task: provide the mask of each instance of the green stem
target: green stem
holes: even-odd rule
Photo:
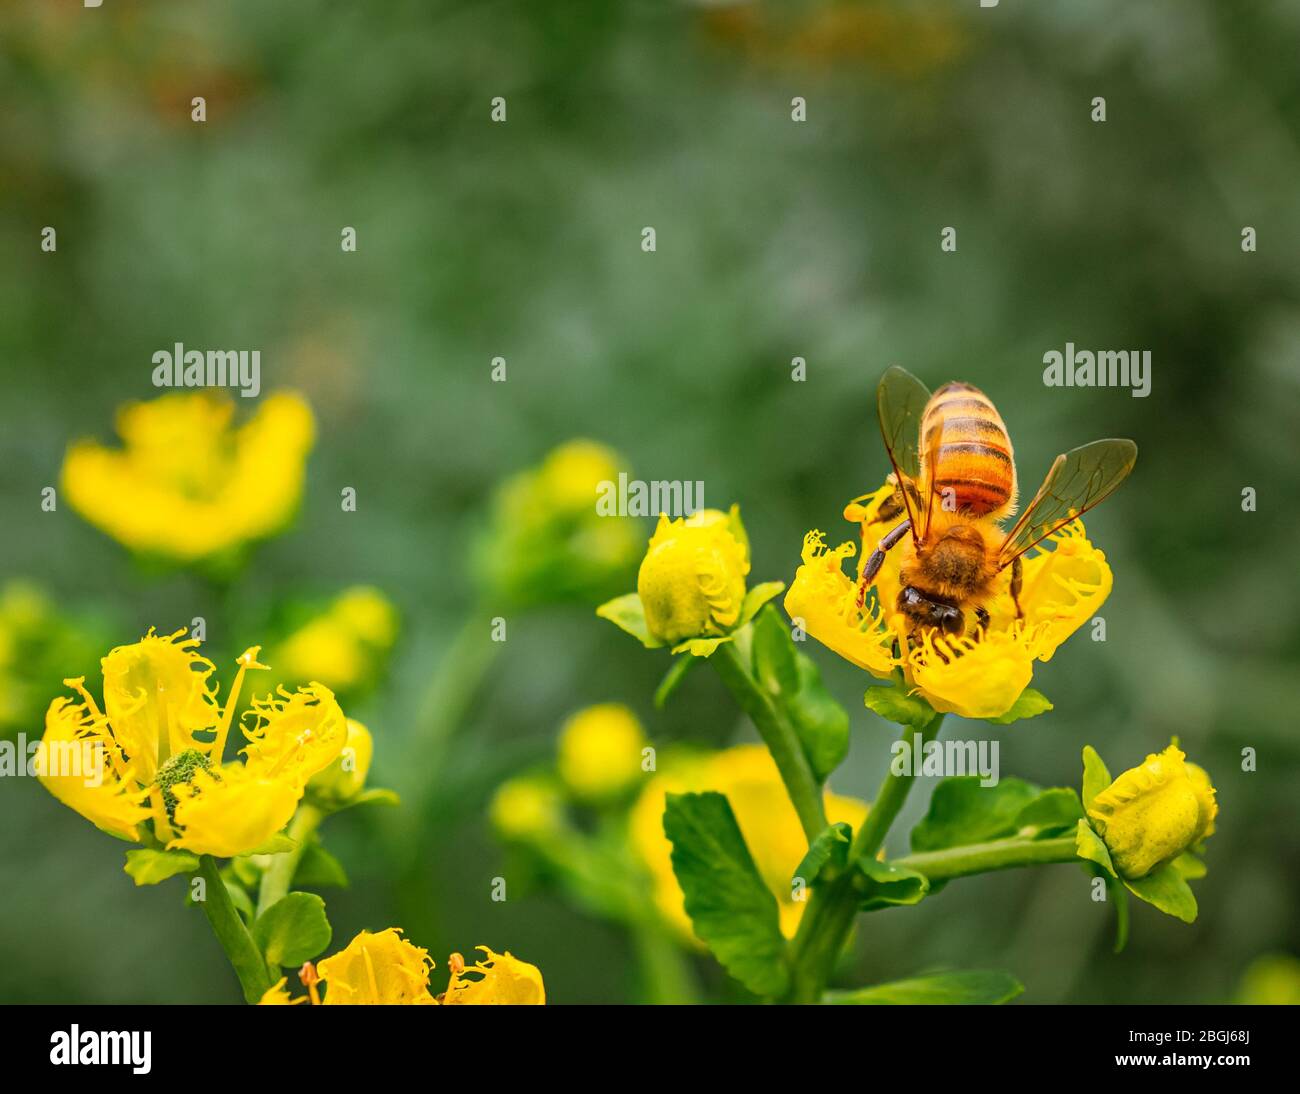
[[[503,643],[492,642],[488,613],[477,608],[469,614],[439,662],[417,711],[415,732],[407,763],[407,774],[419,781],[417,786],[402,789],[413,817],[420,817],[437,791],[440,772],[452,737],[464,718],[484,676]]]
[[[260,917],[265,911],[288,893],[295,873],[305,850],[306,844],[325,816],[316,806],[304,803],[299,808],[287,830],[288,837],[295,841],[295,847],[288,851],[271,856],[271,862],[263,874],[259,887],[256,916]]]
[[[903,765],[910,774],[895,774],[896,762],[892,758],[889,770],[863,823],[855,835],[847,858],[851,868],[813,893],[791,947],[792,973],[791,1001],[809,1003],[819,999],[852,928],[858,905],[851,866],[860,859],[873,856],[880,850],[911,789],[921,765],[914,756],[913,762]],[[900,738],[905,753],[912,752],[919,734],[921,748],[938,736],[944,715],[936,713],[922,730],[905,725]]]
[[[721,644],[709,660],[741,708],[753,722],[772,755],[809,843],[827,827],[822,793],[796,732],[768,694],[761,688],[744,663],[734,642]]]
[[[270,976],[262,955],[235,908],[219,872],[215,859],[209,855],[201,855],[198,873],[205,880],[205,892],[202,907],[212,929],[238,976],[246,1003],[256,1004],[271,986]]]
[[[932,882],[940,881],[998,870],[1045,864],[1077,861],[1076,841],[1074,836],[1043,840],[1008,839],[910,855],[890,861],[895,865],[909,868],[925,874]]]

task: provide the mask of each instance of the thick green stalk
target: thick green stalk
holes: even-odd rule
[[[744,664],[734,642],[721,644],[709,659],[741,708],[753,722],[772,755],[809,843],[827,827],[821,788],[814,775],[797,733]]]
[[[933,882],[998,870],[1045,864],[1077,861],[1076,838],[1072,836],[1040,840],[1010,839],[970,845],[931,852],[918,853],[892,860],[892,864],[912,869],[924,874]]]
[[[271,856],[271,863],[263,874],[259,887],[256,915],[260,917],[266,910],[288,893],[308,840],[323,819],[323,814],[314,806],[304,803],[299,807],[285,834],[296,843],[294,849]]]
[[[215,859],[209,855],[202,855],[198,872],[205,882],[203,910],[217,938],[238,976],[246,1003],[255,1004],[271,986],[270,976],[262,955],[235,908],[219,872]]]
[[[791,1001],[809,1003],[819,999],[850,932],[857,912],[858,900],[851,867],[841,876],[814,890],[792,945],[791,955],[793,970]],[[848,857],[849,863],[875,855],[883,845],[888,832],[906,800],[920,766],[919,757],[912,757],[912,763],[905,765],[910,774],[895,774],[896,764],[893,760],[864,822],[855,835]],[[938,736],[944,716],[937,713],[921,731],[909,726],[904,727],[900,740],[909,754],[919,731],[921,747]]]

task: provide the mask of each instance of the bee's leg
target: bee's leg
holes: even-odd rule
[[[910,519],[905,519],[882,538],[864,566],[859,584],[857,603],[859,608],[864,606],[867,588],[872,584],[884,561],[886,552],[896,545],[910,529],[911,525]]]
[[[987,632],[990,621],[989,613],[982,607],[976,607],[975,612],[978,626]]]
[[[1021,559],[1018,555],[1012,562],[1011,567],[1010,594],[1015,606],[1017,619],[1023,619],[1024,613],[1019,601],[1019,597],[1023,587],[1023,569]]]

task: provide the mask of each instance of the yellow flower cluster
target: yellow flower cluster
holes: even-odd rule
[[[54,796],[100,828],[123,839],[227,858],[252,852],[281,830],[292,817],[309,779],[332,766],[348,739],[348,723],[329,689],[318,683],[254,701],[240,728],[247,741],[243,762],[223,763],[225,747],[246,671],[266,668],[257,661],[258,646],[250,648],[238,659],[238,672],[223,707],[218,703],[213,664],[197,652],[198,641],[183,638],[185,631],[160,637],[151,631],[137,643],[116,648],[102,659],[103,710],[78,677],[64,682],[81,696],[54,699],[47,712],[45,733],[35,756],[36,773]]]
[[[1109,594],[1113,578],[1103,553],[1088,541],[1081,521],[1075,521],[1050,537],[1023,561],[1023,585],[1019,600],[1024,616],[1018,620],[1009,590],[1010,572],[1004,571],[1003,587],[987,607],[990,624],[977,635],[949,638],[931,631],[916,645],[908,644],[907,622],[895,608],[900,590],[898,551],[888,555],[875,580],[876,597],[859,608],[857,580],[844,571],[843,562],[858,553],[852,541],[828,550],[822,533],[814,530],[805,539],[801,564],[785,600],[786,611],[810,635],[846,659],[884,680],[900,669],[909,687],[937,711],[972,718],[997,718],[1008,712],[1032,679],[1034,661],[1049,661],[1059,646],[1087,620],[1093,617]],[[880,507],[895,491],[889,484],[846,507],[845,518],[861,524],[863,543],[879,541],[894,523],[879,518]]]
[[[760,874],[778,900],[781,930],[792,938],[807,904],[795,899],[791,883],[795,872],[808,849],[808,841],[770,753],[763,745],[741,745],[716,753],[668,758],[634,805],[630,819],[630,835],[634,850],[651,875],[655,903],[666,920],[688,938],[693,932],[684,904],[684,896],[671,866],[672,845],[664,833],[663,820],[668,793],[715,791],[726,795]],[[823,800],[829,823],[847,822],[856,830],[869,810],[865,802],[826,792]]]
[[[1122,876],[1134,881],[1182,855],[1213,833],[1218,808],[1208,772],[1186,760],[1185,754],[1174,744],[1159,754],[1149,754],[1141,765],[1125,771],[1089,803],[1087,813],[1108,848],[1114,866]]]
[[[307,455],[313,443],[314,425],[310,408],[298,394],[283,392],[270,395],[242,426],[233,425],[234,403],[205,393],[177,392],[120,409],[116,425],[124,447],[115,450],[88,439],[74,443],[67,452],[62,471],[62,493],[84,518],[133,551],[186,563],[208,559],[279,531],[293,515],[302,493]]]
[[[316,968],[305,966],[302,978],[310,996],[292,998],[283,978],[263,995],[261,1005],[283,1005],[309,1002],[326,1005],[544,1005],[545,991],[540,970],[506,953],[498,954],[485,947],[479,947],[486,957],[468,969],[459,953],[449,958],[450,978],[446,991],[434,997],[427,986],[433,965],[426,950],[406,941],[396,927],[374,933],[362,931],[342,951],[320,962]],[[324,985],[323,1000],[318,985]]]

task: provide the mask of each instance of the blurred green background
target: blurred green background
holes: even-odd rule
[[[171,344],[262,349],[264,390],[297,386],[314,405],[319,430],[301,513],[292,531],[259,549],[233,596],[251,612],[269,599],[326,597],[358,581],[383,588],[405,620],[386,680],[355,712],[376,732],[375,783],[401,781],[423,690],[473,602],[467,559],[494,485],[572,435],[610,443],[642,479],[703,480],[709,505],[741,504],[754,548],[753,580],[790,579],[809,527],[848,539],[840,509],[887,472],[874,418],[873,386],[887,364],[903,364],[932,386],[957,377],[983,387],[1008,421],[1026,485],[1062,450],[1099,436],[1133,436],[1142,450],[1135,476],[1088,524],[1116,570],[1104,644],[1081,632],[1034,679],[1057,709],[1009,728],[955,725],[948,734],[997,736],[1003,773],[1076,786],[1085,742],[1122,770],[1175,735],[1214,775],[1222,808],[1191,928],[1138,904],[1127,953],[1110,954],[1110,912],[1090,901],[1082,872],[1058,868],[982,877],[951,886],[917,908],[864,916],[840,984],[863,984],[941,965],[1008,968],[1027,984],[1024,1002],[1225,1001],[1259,954],[1300,951],[1300,845],[1296,823],[1300,642],[1296,491],[1300,456],[1300,9],[1295,4],[1175,0],[1038,4],[793,2],[784,4],[408,2],[368,5],[162,2],[31,0],[0,13],[0,248],[8,275],[0,323],[0,574],[37,581],[66,612],[98,621],[114,644],[220,613],[212,588],[182,573],[150,574],[67,508],[39,510],[70,440],[110,437],[115,406],[152,395],[150,354]],[[562,718],[587,702],[626,700],[656,742],[749,740],[752,733],[712,674],[696,672],[662,713],[649,700],[666,665],[579,606],[521,613],[456,736],[416,869],[396,878],[383,853],[383,815],[361,809],[330,821],[326,839],[352,875],[352,888],[328,896],[337,947],[359,929],[399,925],[437,959],[484,942],[540,965],[553,1002],[636,1001],[636,966],[624,935],[539,886],[494,904],[488,890],[505,860],[483,817],[497,782],[550,750]],[[121,871],[121,848],[25,778],[0,784],[0,998],[7,1002],[237,1001],[239,990],[201,916],[180,906],[179,885],[136,889]],[[1153,391],[1044,388],[1041,355],[1063,345],[1151,349]],[[860,706],[865,677],[825,650],[810,649],[855,726],[849,760],[831,781],[839,792],[871,796],[893,731]],[[929,792],[922,784],[889,845],[899,851]],[[48,696],[94,664],[47,668]],[[721,970],[699,958],[706,994],[729,997]],[[208,122],[189,122],[191,96],[207,96]],[[58,253],[38,249],[42,226],[58,227]],[[357,227],[358,253],[339,252],[342,226]],[[488,121],[493,96],[507,98],[508,122]],[[958,252],[940,252],[942,227],[957,227]],[[358,512],[340,513],[342,487],[357,488]],[[495,355],[508,359],[508,383],[488,379]],[[1244,746],[1258,750],[1258,772],[1239,771]],[[260,634],[213,635],[237,651]],[[1090,121],[1093,96],[1106,97],[1107,121]],[[1258,512],[1241,511],[1244,486],[1258,490]],[[1258,252],[1242,253],[1240,232],[1256,228]],[[792,357],[807,359],[807,381],[791,382]],[[657,253],[640,250],[645,225],[657,229]],[[807,122],[790,120],[793,97],[807,99]]]

